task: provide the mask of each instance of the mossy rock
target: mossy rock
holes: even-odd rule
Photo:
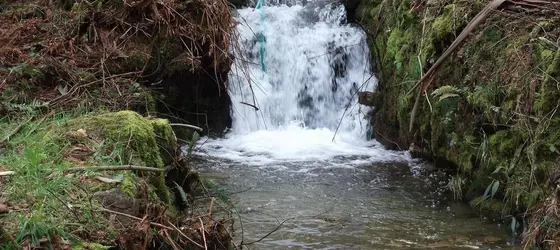
[[[122,145],[133,150],[124,150],[131,153],[120,157],[124,158],[122,164],[142,164],[149,167],[158,168],[164,168],[164,159],[168,161],[171,156],[168,152],[173,152],[178,147],[172,129],[166,119],[149,119],[141,116],[137,113],[132,111],[121,111],[119,112],[113,112],[103,113],[91,116],[83,116],[69,121],[67,126],[63,126],[65,130],[71,130],[67,134],[71,139],[76,140],[76,136],[73,131],[82,130],[88,137],[111,141],[112,145]],[[163,173],[147,173],[137,172],[138,177],[147,177],[148,181],[153,187],[159,198],[166,203],[170,202],[169,192],[165,184]],[[128,195],[135,196],[135,185],[134,176],[125,175],[121,184],[121,189]]]
[[[504,216],[512,213],[511,209],[503,202],[496,199],[488,198],[486,200],[484,196],[479,196],[470,202],[470,205],[475,208],[481,210],[481,213],[489,216],[494,219],[503,219]]]

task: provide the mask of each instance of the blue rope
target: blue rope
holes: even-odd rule
[[[264,54],[265,46],[264,35],[262,29],[259,31],[260,49],[260,57],[261,69],[265,72],[266,72],[265,68],[264,59]],[[259,9],[263,6],[264,2],[264,0],[259,0],[255,8],[258,9]],[[261,25],[263,25],[264,21],[264,12],[262,11],[260,11],[260,17]]]

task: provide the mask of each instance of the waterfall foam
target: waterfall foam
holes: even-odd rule
[[[201,153],[256,164],[278,161],[325,160],[338,156],[366,157],[372,160],[395,159],[395,154],[381,149],[377,142],[366,140],[369,123],[364,118],[371,108],[357,104],[357,89],[372,90],[377,86],[377,80],[370,71],[369,53],[364,32],[360,29],[347,24],[344,5],[332,2],[311,2],[303,6],[299,2],[291,5],[267,6],[257,10],[250,8],[239,10],[238,23],[240,55],[236,58],[230,74],[230,93],[233,105],[233,126],[224,138],[206,141],[200,145]],[[265,36],[264,55],[265,72],[261,69],[259,31]]]

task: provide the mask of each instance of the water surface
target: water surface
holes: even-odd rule
[[[231,192],[239,192],[231,196],[239,215],[235,224],[237,241],[246,243],[259,240],[281,225],[276,231],[257,243],[247,246],[252,249],[487,249],[508,248],[507,237],[498,225],[481,220],[474,211],[464,205],[445,202],[439,194],[445,182],[422,173],[422,168],[405,153],[386,150],[374,140],[367,140],[372,129],[367,119],[372,108],[357,104],[357,91],[375,91],[378,82],[370,68],[370,56],[364,32],[357,27],[346,23],[346,14],[343,6],[337,2],[315,1],[293,1],[289,6],[276,3],[257,10],[250,8],[240,10],[237,17],[239,36],[235,43],[239,45],[229,79],[233,124],[231,129],[223,138],[203,140],[198,146],[199,170]]]

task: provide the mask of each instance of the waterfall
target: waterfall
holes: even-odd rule
[[[336,2],[295,2],[279,2],[272,6],[266,5],[259,9],[249,8],[238,10],[237,21],[238,38],[233,45],[237,55],[229,77],[229,90],[233,105],[232,110],[233,126],[223,139],[205,141],[201,146],[201,153],[259,164],[281,160],[324,160],[342,156],[362,156],[384,158],[375,141],[366,141],[369,123],[365,117],[371,108],[357,104],[357,90],[374,90],[378,80],[371,74],[369,61],[370,57],[364,32],[358,28],[346,23],[346,13],[343,5]],[[262,41],[264,41],[264,72],[261,66]]]

